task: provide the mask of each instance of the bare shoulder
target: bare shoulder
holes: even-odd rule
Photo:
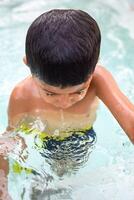
[[[116,81],[113,76],[108,70],[101,66],[97,66],[95,72],[93,76],[93,82],[94,86],[96,89],[96,93],[97,95],[111,111],[113,113],[115,109],[115,108],[121,111],[124,105],[124,109],[129,109],[134,111],[134,106],[126,96],[120,89]]]
[[[12,91],[10,95],[10,99],[9,103],[14,103],[12,102],[16,103],[20,101],[22,101],[28,98],[29,96],[29,88],[30,84],[31,80],[30,82],[30,77],[28,77],[26,78],[17,84]]]
[[[31,82],[30,77],[27,77],[27,78],[23,80],[14,87],[13,91],[12,91],[9,99],[8,110],[8,117],[9,121],[13,121],[12,120],[15,116],[20,114],[22,113],[26,113],[27,111],[28,103],[30,99],[31,94],[30,89]]]
[[[107,70],[107,69],[100,65],[97,65],[97,66],[93,75],[93,83],[96,90],[96,93],[97,95],[100,99],[104,100],[107,95],[108,98],[109,94],[110,93],[119,93],[120,91],[118,86],[111,72]]]
[[[113,78],[111,73],[104,67],[100,65],[97,65],[94,72],[93,77],[93,78],[96,83],[103,80],[104,81],[105,80],[106,81],[108,76],[109,77],[111,78],[109,79]]]
[[[14,88],[11,93],[11,97],[12,96],[16,99],[27,98],[28,93],[29,95],[29,90],[31,87],[32,81],[31,80],[31,76],[26,77],[24,80],[23,80],[18,83]]]

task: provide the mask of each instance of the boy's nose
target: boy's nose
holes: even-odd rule
[[[71,97],[70,99],[69,95],[61,95],[59,99],[59,100],[61,104],[62,105],[66,105],[71,103]]]

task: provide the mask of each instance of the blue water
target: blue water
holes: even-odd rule
[[[24,45],[27,28],[34,19],[43,12],[55,8],[72,8],[85,10],[93,16],[97,21],[100,27],[102,34],[102,40],[101,53],[99,62],[107,68],[114,76],[121,89],[130,100],[134,103],[134,91],[133,87],[134,83],[134,59],[133,55],[134,43],[134,2],[129,0],[111,0],[107,1],[101,0],[93,0],[95,1],[85,0],[82,1],[78,0],[60,0],[62,1],[53,0],[49,1],[45,0],[31,0],[27,1],[21,0],[0,0],[0,67],[1,65],[0,80],[0,131],[3,132],[7,124],[7,108],[9,96],[11,91],[16,84],[30,73],[28,68],[23,64],[22,60],[24,53]],[[101,103],[98,112],[98,116],[94,127],[97,134],[97,142],[96,147],[93,151],[85,167],[84,166],[76,176],[56,182],[59,188],[64,185],[66,189],[63,196],[52,195],[45,199],[56,199],[85,200],[89,200],[89,196],[93,200],[134,200],[134,174],[133,170],[134,166],[134,153],[133,146],[108,109]],[[19,193],[16,189],[16,183],[15,180],[9,183],[9,190],[15,200],[20,200]],[[20,177],[16,181],[21,182],[24,177]],[[33,159],[33,163],[38,161]],[[25,200],[29,200],[27,196]]]

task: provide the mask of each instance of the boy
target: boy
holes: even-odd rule
[[[119,89],[111,74],[101,66],[97,65],[100,49],[100,42],[101,40],[100,31],[97,24],[93,18],[83,11],[77,10],[60,10],[52,10],[41,15],[33,22],[28,31],[26,39],[26,57],[23,59],[25,64],[30,68],[32,75],[28,77],[16,86],[11,95],[8,109],[9,125],[9,129],[16,127],[16,124],[25,116],[32,115],[40,116],[42,120],[47,120],[50,127],[55,125],[56,127],[60,128],[61,120],[58,112],[62,109],[65,120],[66,128],[70,125],[69,118],[71,117],[73,128],[78,128],[83,121],[88,121],[89,126],[93,126],[94,114],[96,109],[97,97],[103,101],[104,103],[112,113],[132,142],[134,141],[134,106],[124,95]],[[76,114],[79,119],[73,123],[73,118]]]
[[[98,99],[102,100],[116,119],[131,141],[134,142],[134,106],[120,90],[112,76],[108,71],[101,66],[97,65],[100,49],[101,36],[99,28],[95,20],[91,16],[84,12],[79,10],[59,10],[57,9],[44,13],[33,22],[29,28],[26,39],[26,55],[23,60],[25,64],[29,67],[32,75],[28,77],[17,85],[12,92],[9,103],[8,112],[8,116],[9,122],[7,130],[13,130],[17,127],[21,127],[24,123],[30,130],[32,120],[36,120],[39,119],[40,123],[35,127],[43,133],[44,129],[48,136],[54,135],[66,138],[71,136],[72,132],[86,130],[87,137],[91,136],[93,142],[95,139],[95,134],[93,129],[93,125],[98,104]]]

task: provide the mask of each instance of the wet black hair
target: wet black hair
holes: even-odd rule
[[[79,10],[67,9],[55,9],[44,13],[37,18],[31,25],[28,30],[26,38],[26,54],[28,65],[30,68],[32,74],[36,76],[41,80],[48,84],[53,86],[57,86],[63,88],[70,86],[74,86],[85,82],[88,78],[94,71],[99,56],[100,50],[101,36],[99,28],[96,21],[87,13],[83,11]]]

